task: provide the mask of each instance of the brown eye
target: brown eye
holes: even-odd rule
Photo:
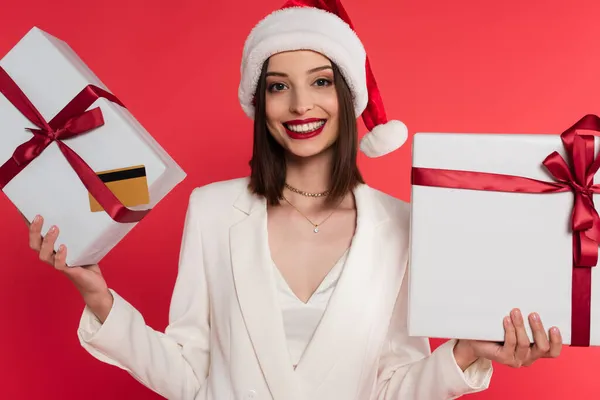
[[[284,90],[287,87],[282,83],[274,83],[268,86],[268,91],[271,92],[275,92]]]
[[[331,85],[332,82],[329,80],[324,78],[320,78],[314,83],[318,86],[325,87]]]

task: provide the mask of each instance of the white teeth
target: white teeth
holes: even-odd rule
[[[290,130],[294,132],[303,133],[308,133],[318,129],[322,127],[325,123],[325,121],[321,121],[317,122],[313,122],[299,125],[290,125],[286,124],[286,127]]]

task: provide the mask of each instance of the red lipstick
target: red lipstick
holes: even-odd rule
[[[324,121],[324,119],[314,118],[309,118],[311,119],[295,120],[291,120],[284,123],[284,124],[289,125],[300,125],[313,122],[317,122]]]
[[[287,134],[290,138],[299,140],[312,138],[320,134],[323,130],[326,124],[326,120],[322,119],[313,118],[309,119],[299,120],[294,120],[288,121],[283,124]],[[323,125],[315,130],[306,132],[296,132],[289,129],[288,130],[288,126],[295,126],[309,123],[314,122],[324,122]]]

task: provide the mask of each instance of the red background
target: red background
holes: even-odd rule
[[[243,115],[237,100],[240,54],[246,35],[257,20],[281,4],[282,0],[222,2],[190,0],[104,0],[100,2],[0,0],[0,56],[4,55],[34,24],[69,43],[95,72],[187,171],[189,177],[101,263],[109,284],[134,304],[153,328],[164,329],[175,276],[182,225],[188,195],[194,186],[247,174],[251,145],[251,122]],[[559,133],[586,113],[600,113],[600,52],[598,48],[600,3],[593,0],[521,0],[448,2],[443,0],[345,0],[345,4],[367,49],[390,116],[405,121],[411,132],[430,131]],[[0,399],[159,399],[124,372],[94,360],[79,345],[75,332],[83,304],[77,292],[62,275],[37,261],[35,254],[28,249],[26,227],[12,205],[4,196],[0,198],[0,242],[3,246],[0,274]],[[542,360],[531,368],[515,370],[498,365],[490,389],[472,399],[593,399],[600,393],[600,348],[565,348],[559,360]],[[407,200],[409,196],[410,143],[401,150],[380,160],[359,160],[369,184]],[[168,238],[158,246],[153,242]]]

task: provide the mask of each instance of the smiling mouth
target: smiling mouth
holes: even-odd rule
[[[293,123],[295,124],[285,123],[283,124],[285,128],[289,131],[299,134],[309,134],[317,131],[322,128],[325,124],[327,120],[317,120],[319,121],[314,121],[306,123],[299,124]]]

